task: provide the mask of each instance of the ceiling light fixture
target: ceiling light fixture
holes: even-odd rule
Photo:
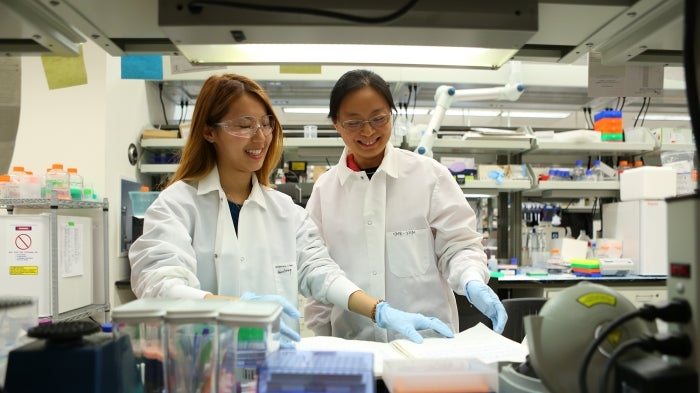
[[[176,0],[158,0],[158,23],[161,30],[190,62],[200,64],[252,65],[257,64],[290,65],[417,66],[497,69],[510,60],[539,31],[538,0],[523,0],[504,2],[474,2],[454,1],[420,2],[413,0],[381,2],[372,1],[332,2],[325,0],[305,0],[302,5],[287,6],[284,1],[260,0],[253,2],[207,1],[188,1]]]
[[[283,107],[282,109],[284,113],[297,114],[322,114],[327,115],[329,110],[328,107],[320,107],[316,106],[312,107]],[[406,111],[408,115],[428,115],[433,108],[417,107],[419,108],[410,108]]]
[[[307,65],[311,64],[334,65],[345,64],[422,66],[445,67],[499,68],[516,54],[517,49],[494,49],[463,47],[393,45],[320,44],[228,44],[202,45],[180,44],[177,49],[194,64],[290,64]]]
[[[570,116],[571,112],[545,111],[503,111],[500,116],[507,117],[530,118],[538,118],[561,119],[566,118]]]
[[[690,121],[690,116],[682,114],[648,114],[643,117],[645,120],[660,121]]]
[[[496,117],[500,115],[504,117],[539,118],[561,119],[569,117],[571,112],[551,111],[516,111],[502,110],[482,109],[460,108],[449,108],[444,115],[448,116],[481,117]],[[307,107],[283,107],[282,112],[290,114],[315,114],[328,115],[328,108],[319,106],[309,106]],[[650,115],[645,118],[648,120],[689,120],[689,116],[673,115]],[[415,108],[409,108],[407,111],[408,115],[417,115],[419,116],[430,115],[434,108],[420,107]]]
[[[488,198],[496,196],[498,194],[495,192],[491,193],[465,193],[463,194],[465,198],[469,199],[473,199]]]
[[[454,116],[477,117],[496,117],[501,114],[501,110],[479,109],[457,108],[451,108],[446,111],[445,116]]]
[[[297,114],[323,114],[328,115],[328,107],[285,107],[282,109],[284,113]]]

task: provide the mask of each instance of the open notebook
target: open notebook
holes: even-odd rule
[[[504,337],[496,333],[486,326],[480,323],[475,326],[456,334],[454,338],[426,338],[423,343],[417,344],[405,339],[400,339],[387,343],[357,340],[348,340],[336,337],[320,336],[303,338],[296,346],[299,350],[351,351],[372,352],[374,356],[374,373],[376,378],[382,376],[383,360],[388,359],[415,358],[475,358],[485,363],[490,363],[502,361],[523,362],[528,352],[527,346]]]

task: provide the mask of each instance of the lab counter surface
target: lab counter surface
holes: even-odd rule
[[[655,303],[667,299],[666,276],[638,276],[634,275],[593,277],[579,277],[572,274],[550,274],[543,276],[518,275],[490,278],[489,285],[498,295],[501,300],[516,298],[549,298],[553,297],[566,288],[583,281],[589,281],[610,287],[629,299],[634,305],[638,307],[645,303]],[[465,296],[456,296],[459,318],[459,327],[460,331],[467,329],[480,322],[491,327],[491,322],[466,300]]]
[[[516,275],[490,279],[489,286],[503,299],[530,297],[542,297],[549,298],[566,288],[583,281],[590,281],[611,287],[632,301],[634,305],[638,307],[645,303],[654,303],[667,299],[666,276],[637,276],[633,275],[621,276],[587,277],[578,277],[571,274],[550,274],[546,276],[538,276]],[[457,295],[456,299],[459,316],[459,330],[464,331],[480,322],[491,327],[491,321],[469,303],[465,296]],[[130,279],[124,279],[115,282],[116,288],[131,291]]]
[[[663,288],[665,291],[666,279],[666,275],[646,276],[629,275],[623,276],[581,277],[571,274],[549,274],[542,276],[537,276],[517,275],[494,278],[490,280],[489,284],[499,295],[502,299],[507,298],[531,296],[546,296],[549,290],[555,290],[568,287],[582,281],[588,281],[611,287],[617,290],[623,289],[646,288]]]

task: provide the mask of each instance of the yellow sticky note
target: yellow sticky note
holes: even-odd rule
[[[71,57],[63,56],[52,56],[42,55],[42,62],[49,89],[56,89],[80,85],[87,84],[87,75],[84,60],[82,44],[80,46],[79,55]]]

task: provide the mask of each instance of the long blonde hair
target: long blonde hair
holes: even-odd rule
[[[205,140],[204,135],[208,127],[214,127],[228,112],[233,102],[246,93],[258,97],[265,107],[268,115],[272,115],[274,119],[273,137],[266,156],[260,169],[255,172],[258,181],[261,185],[270,186],[269,176],[271,172],[277,165],[281,157],[283,149],[283,137],[282,128],[273,108],[269,98],[263,88],[250,78],[234,74],[226,74],[210,77],[206,80],[197,98],[190,127],[190,133],[181,154],[180,163],[168,186],[179,180],[190,181],[196,181],[206,176],[216,165],[216,152],[213,145]]]

